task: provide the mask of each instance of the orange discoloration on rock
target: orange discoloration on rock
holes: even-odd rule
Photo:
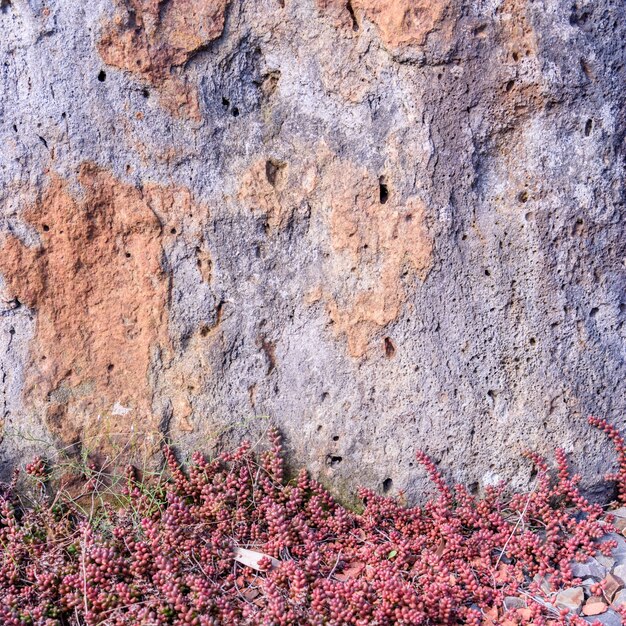
[[[524,122],[532,118],[545,107],[549,99],[540,61],[537,56],[538,50],[537,36],[530,21],[529,12],[530,5],[527,0],[504,0],[496,15],[495,30],[496,42],[499,48],[497,69],[503,77],[499,89],[494,91],[493,113],[492,120],[497,131],[494,144],[499,158],[500,177],[508,182],[502,186],[503,193],[493,196],[493,200],[499,211],[518,213],[529,199],[538,200],[542,184],[531,172],[532,157],[528,152],[528,142],[532,142],[532,136],[528,137],[529,128]]]
[[[504,54],[501,57],[502,65],[516,69],[515,76],[511,76],[511,81],[505,84],[504,106],[510,108],[513,101],[515,108],[506,114],[518,116],[524,114],[522,108],[534,104],[540,106],[544,103],[541,96],[542,70],[537,58],[538,47],[537,38],[528,14],[530,6],[527,0],[505,0],[499,8],[496,14],[496,42]],[[520,65],[523,71],[516,70]]]
[[[182,78],[173,74],[174,70],[183,66],[203,47],[220,36],[224,27],[225,13],[229,0],[119,0],[118,5],[119,12],[115,20],[106,27],[98,45],[99,53],[107,64],[136,74],[160,90],[163,104],[174,113],[195,119],[199,118],[199,104],[196,90]]]
[[[237,196],[237,200],[256,215],[266,216],[269,228],[274,228],[282,224],[285,216],[282,208],[281,197],[285,184],[286,165],[267,159],[261,159],[253,163],[243,176]]]
[[[528,15],[529,7],[527,0],[505,0],[499,9],[497,15],[496,39],[500,49],[504,52],[503,65],[516,67],[521,65],[524,71],[516,71],[509,81],[503,85],[503,112],[512,119],[523,117],[525,113],[542,107],[545,99],[542,92],[543,75],[537,56],[538,46],[536,34],[533,28]]]
[[[263,158],[255,161],[243,175],[236,197],[237,202],[243,210],[265,218],[268,230],[283,228],[292,215],[294,208],[299,206],[313,191],[318,183],[318,176],[315,166],[306,159],[299,160],[291,165],[272,158]]]
[[[498,10],[499,32],[499,39],[501,44],[508,50],[515,61],[530,55],[535,56],[537,52],[537,44],[536,35],[527,14],[529,7],[528,0],[504,0]]]
[[[161,267],[164,239],[163,217],[189,210],[192,198],[187,191],[149,185],[143,190],[121,182],[108,173],[92,165],[82,165],[78,178],[84,192],[76,197],[59,177],[53,175],[42,197],[23,213],[23,217],[39,234],[40,246],[28,247],[14,237],[7,237],[0,249],[0,270],[12,294],[36,313],[36,330],[31,346],[24,394],[29,403],[44,407],[50,429],[65,443],[73,443],[94,434],[121,434],[127,440],[130,432],[157,433],[158,425],[151,411],[151,393],[148,376],[153,350],[159,346],[167,347],[167,305],[170,280]]]
[[[403,201],[393,193],[381,203],[379,178],[366,169],[340,159],[322,141],[310,156],[291,165],[268,159],[261,159],[254,162],[243,177],[236,199],[242,209],[267,218],[268,232],[285,227],[294,207],[305,203],[321,214],[327,225],[332,253],[322,264],[322,282],[304,295],[304,303],[309,307],[322,301],[333,324],[333,335],[347,339],[349,353],[355,357],[363,357],[379,331],[399,317],[406,298],[404,279],[414,277],[424,280],[431,266],[432,242],[425,224],[426,209],[418,198],[412,197]],[[331,294],[325,284],[337,285],[338,289]]]
[[[213,261],[203,234],[203,228],[209,216],[208,209],[195,203],[189,189],[182,187],[164,187],[152,183],[144,184],[143,192],[149,207],[159,218],[163,225],[163,233],[164,241],[167,242],[181,236],[191,245],[194,246],[197,266],[204,282],[210,283],[212,279],[212,273]]]
[[[380,32],[382,40],[389,46],[393,48],[406,45],[423,45],[428,35],[441,26],[444,20],[445,12],[449,4],[448,0],[354,0],[353,5],[355,11],[360,9],[369,20],[376,24]]]
[[[165,80],[159,85],[159,92],[160,96],[159,101],[162,106],[173,115],[196,121],[201,121],[201,115],[200,104],[196,87],[190,84],[183,78],[176,76],[165,78]]]
[[[349,353],[355,357],[363,357],[379,331],[399,317],[407,295],[402,279],[411,274],[424,281],[432,263],[432,242],[425,223],[425,207],[419,199],[413,197],[403,201],[392,194],[383,204],[379,200],[379,179],[364,169],[341,161],[333,161],[323,174],[322,194],[330,206],[329,223],[332,247],[337,255],[328,271],[336,275],[335,284],[343,285],[342,291],[324,296],[335,336],[346,336]]]
[[[355,23],[356,18],[353,13],[351,13],[348,7],[348,3],[340,0],[316,0],[316,4],[321,14],[330,19],[332,23],[338,27],[344,29],[347,33],[348,31],[358,27]]]
[[[429,34],[436,30],[447,26],[445,18],[447,10],[450,4],[450,0],[352,0],[349,4],[342,0],[318,0],[318,7],[330,15],[338,25],[357,29],[359,21],[364,18],[375,24],[379,30],[382,41],[391,48],[397,48],[401,46],[423,46]]]

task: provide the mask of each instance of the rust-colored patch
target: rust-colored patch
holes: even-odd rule
[[[165,187],[152,183],[148,183],[143,186],[143,192],[149,207],[156,214],[163,224],[163,235],[165,243],[171,241],[180,236],[190,245],[194,246],[197,267],[204,282],[211,283],[212,277],[213,261],[203,234],[203,227],[209,215],[208,210],[204,207],[196,205],[189,189],[182,187]]]
[[[285,173],[286,165],[267,159],[260,159],[253,163],[249,170],[247,170],[242,178],[237,198],[241,203],[256,215],[261,215],[266,217],[269,228],[275,228],[283,223],[285,216],[280,198],[285,186]]]
[[[446,11],[450,4],[450,0],[352,0],[348,3],[344,0],[318,0],[318,5],[322,11],[327,12],[338,26],[346,27],[357,31],[360,20],[364,17],[376,25],[380,33],[382,41],[391,48],[397,48],[401,46],[422,46],[430,33],[445,26],[445,17]]]
[[[237,194],[236,199],[242,208],[266,219],[268,231],[283,227],[289,219],[295,207],[297,207],[311,194],[318,182],[316,168],[305,159],[300,160],[292,165],[272,158],[262,158],[253,162],[249,168],[242,177]]]
[[[162,104],[174,113],[194,119],[199,119],[199,104],[196,90],[181,77],[173,74],[173,70],[182,67],[203,47],[220,36],[224,27],[225,12],[230,0],[118,0],[118,14],[114,21],[106,26],[98,45],[99,54],[107,64],[136,74],[160,90]]]
[[[511,58],[515,63],[527,56],[537,56],[537,46],[536,35],[527,14],[529,7],[528,0],[504,0],[497,11],[499,42],[509,53]]]
[[[115,440],[127,441],[132,432],[156,433],[159,426],[152,414],[148,374],[153,348],[167,345],[167,302],[170,279],[162,269],[163,238],[171,233],[167,215],[190,211],[191,197],[187,191],[149,185],[143,190],[121,182],[105,171],[93,165],[82,165],[78,178],[84,193],[75,197],[64,181],[54,175],[40,199],[23,213],[23,217],[39,233],[39,247],[28,247],[10,235],[0,249],[0,269],[10,290],[22,303],[36,311],[36,332],[32,343],[24,393],[28,403],[44,407],[49,427],[66,444],[98,437],[99,442],[106,442],[108,436]],[[162,220],[156,215],[163,210]]]
[[[532,25],[529,13],[531,6],[528,0],[505,0],[496,13],[495,32],[499,63],[491,74],[495,77],[500,77],[500,84],[493,91],[492,122],[495,152],[498,156],[502,170],[499,174],[500,178],[509,182],[501,188],[506,192],[492,197],[499,210],[516,212],[523,208],[529,199],[537,199],[537,183],[529,173],[529,159],[526,153],[527,133],[529,129],[527,122],[546,106],[549,100],[549,90],[545,86],[541,63],[538,57],[538,46],[537,37]]]
[[[537,58],[537,38],[528,15],[529,5],[527,0],[505,0],[499,9],[497,15],[496,41],[504,55],[502,66],[509,69],[509,74],[500,91],[502,106],[500,113],[504,118],[517,121],[542,108],[545,102],[542,86],[543,82],[541,66]]]
[[[425,223],[426,211],[421,201],[415,197],[404,199],[398,196],[391,183],[364,168],[338,158],[323,141],[316,150],[295,163],[285,164],[269,159],[256,160],[243,177],[236,199],[243,209],[266,217],[269,233],[286,225],[293,207],[305,203],[320,213],[327,224],[333,253],[322,261],[320,284],[303,297],[307,307],[323,301],[331,320],[334,336],[346,338],[349,352],[353,357],[362,357],[383,328],[398,318],[407,296],[405,285],[413,276],[424,281],[431,265],[433,244]]]
[[[394,198],[393,193],[381,203],[379,181],[365,170],[342,162],[331,175],[334,182],[330,221],[332,244],[335,250],[346,255],[349,263],[343,265],[344,276],[338,282],[346,290],[327,298],[327,307],[336,335],[346,335],[350,355],[357,357],[364,356],[372,340],[380,330],[398,318],[406,298],[403,275],[411,272],[423,281],[432,265],[432,243],[425,224],[425,207],[415,196],[404,202]]]

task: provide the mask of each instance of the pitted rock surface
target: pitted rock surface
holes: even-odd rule
[[[418,499],[431,488],[413,458],[418,447],[434,457],[449,478],[481,489],[502,479],[514,487],[526,487],[533,475],[520,453],[528,447],[549,456],[557,445],[566,448],[592,493],[611,464],[611,447],[585,423],[591,412],[625,429],[626,267],[624,148],[626,9],[622,1],[500,0],[491,3],[351,0],[98,0],[88,6],[74,0],[7,0],[0,4],[2,68],[0,75],[0,378],[1,460],[5,468],[48,444],[123,456],[124,443],[137,436],[151,449],[163,434],[185,449],[206,449],[265,429],[268,415],[282,428],[293,466],[304,465],[345,498],[357,484]]]

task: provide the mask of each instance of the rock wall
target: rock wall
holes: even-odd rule
[[[341,495],[358,484],[415,498],[428,487],[412,456],[419,447],[433,456],[450,477],[480,489],[502,478],[519,487],[529,482],[530,468],[519,456],[528,447],[549,455],[558,444],[570,452],[592,491],[612,460],[606,441],[586,427],[585,414],[596,413],[626,429],[626,267],[624,146],[626,6],[619,0],[106,0],[86,4],[75,0],[0,0],[0,140],[0,413],[3,440],[0,455],[5,468],[46,445],[124,458],[140,451],[149,455],[164,434],[185,449],[210,448],[265,429],[269,415],[281,426],[293,464],[303,464]]]

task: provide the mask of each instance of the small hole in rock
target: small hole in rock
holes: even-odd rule
[[[97,77],[100,82],[104,82],[106,79],[106,72],[103,70],[101,70],[98,74],[98,76]]]
[[[585,129],[584,132],[585,136],[589,136],[591,134],[593,123],[592,119],[588,119],[585,125]]]
[[[336,435],[332,437],[333,441],[337,442],[339,440],[339,436],[337,435]]]
[[[517,62],[519,59],[519,54],[517,52],[513,52],[512,55],[513,61]]]
[[[226,108],[228,108],[230,105],[230,101],[226,97],[222,97],[222,105]]]
[[[595,317],[599,311],[599,308],[597,307],[593,307],[590,312],[590,317]]]
[[[522,190],[524,191],[519,192],[517,198],[519,202],[526,203],[528,200],[528,193],[526,190]]]
[[[114,368],[114,365],[110,363],[110,364],[107,365],[107,371],[111,372]]]
[[[485,276],[489,276],[491,275],[490,270],[486,269],[484,271]]]
[[[327,465],[328,465],[332,468],[333,468],[337,467],[342,461],[344,459],[340,456],[327,455]]]
[[[11,327],[9,330],[9,334],[12,335],[16,334],[15,333],[15,328]]]
[[[239,111],[238,107],[233,107],[232,112],[232,116],[234,117],[238,117],[239,115]]]
[[[529,340],[530,345],[536,345],[536,339],[533,337],[532,336]]]
[[[269,159],[266,163],[266,177],[268,182],[273,186],[275,186],[277,180],[277,176],[280,168],[279,164]]]
[[[174,227],[173,226],[170,230],[171,235],[172,234],[176,234],[177,232],[176,228]]]
[[[514,85],[514,81],[512,80],[511,80],[507,82],[505,88],[506,92],[510,92]]]
[[[392,489],[393,485],[393,481],[391,478],[387,478],[383,481],[382,485],[384,494],[385,493],[387,493]]]
[[[149,90],[144,88],[142,91],[142,95],[144,98],[148,98],[150,95],[150,94]]]
[[[380,177],[379,182],[379,200],[381,204],[385,204],[389,198],[389,191],[385,181],[384,177]]]
[[[393,342],[389,337],[385,337],[384,342],[384,346],[385,356],[388,358],[392,358],[395,354],[396,350]]]
[[[125,255],[126,258],[131,258],[131,254],[130,252],[126,252]]]
[[[50,229],[48,225],[46,224],[45,223],[42,227],[44,232],[49,232]]]
[[[316,430],[318,431],[316,432],[320,432],[321,431],[323,427],[322,425],[318,425]]]

